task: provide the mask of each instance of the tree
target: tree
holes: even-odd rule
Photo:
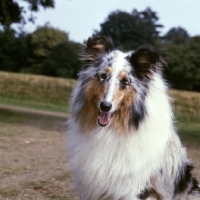
[[[26,36],[23,36],[15,37],[15,32],[10,30],[8,31],[0,31],[0,70],[16,72],[18,72],[24,67],[27,65],[27,53]]]
[[[48,56],[56,45],[62,42],[67,41],[68,41],[68,34],[63,31],[58,30],[60,29],[56,29],[47,25],[46,25],[42,27],[38,27],[36,31],[35,30],[31,36],[31,43],[33,51],[33,53],[35,56],[43,58],[44,57]]]
[[[156,13],[149,8],[141,12],[138,12],[135,8],[132,13],[130,13],[119,11],[112,12],[107,18],[104,23],[100,24],[101,28],[101,30],[96,32],[97,34],[108,35],[112,37],[114,41],[116,47],[117,47],[121,49],[128,50],[136,48],[144,44],[156,45],[155,44],[159,36],[159,33],[158,28],[159,28],[163,27],[161,26],[163,25],[157,24],[158,18]]]
[[[25,35],[24,34],[16,36],[14,30],[0,31],[0,70],[6,71],[27,73],[48,75],[49,76],[65,77],[72,78],[76,78],[78,72],[80,68],[80,63],[77,58],[78,56],[78,52],[80,49],[80,44],[72,41],[69,41],[68,34],[58,29],[46,25],[38,28],[31,34]]]
[[[30,53],[29,64],[31,67],[31,72],[33,73],[40,74],[44,74],[44,67],[43,63],[46,58],[51,54],[53,50],[57,45],[66,41],[68,41],[68,37],[67,33],[64,32],[54,28],[47,25],[46,25],[42,27],[38,27],[36,31],[33,32],[30,36],[29,40],[29,44],[31,51]]]
[[[9,28],[12,23],[16,23],[25,22],[25,12],[26,14],[24,7],[19,5],[19,0],[1,0],[0,3],[0,24],[2,24],[5,28]],[[34,21],[34,17],[32,16],[32,12],[36,12],[38,11],[40,6],[44,7],[45,8],[53,8],[54,6],[54,0],[24,0],[25,3],[26,1],[29,6],[29,9],[31,13],[30,18],[29,16],[29,21]]]
[[[159,37],[159,35],[160,31],[158,29],[163,27],[163,25],[159,24],[157,24],[157,22],[159,19],[156,13],[149,8],[147,8],[147,9],[143,11],[138,13],[140,17],[141,21],[142,29],[142,31],[147,34],[144,34],[144,37],[146,37],[146,41],[150,43],[148,44],[152,44],[155,45],[156,42]],[[138,14],[136,10],[133,10],[132,15]]]
[[[77,59],[78,55],[78,51],[80,50],[80,45],[81,44],[70,41],[66,41],[61,43],[56,46],[55,47],[49,56],[47,57],[46,58],[43,63],[43,67],[44,71],[43,74],[53,76],[65,77],[70,78],[77,78],[78,71],[80,70],[80,65],[81,67],[79,60]]]
[[[163,38],[163,42],[172,43],[174,43],[179,44],[184,43],[189,39],[189,35],[186,30],[180,27],[175,27],[173,28],[172,28],[165,34]]]
[[[164,46],[166,50],[163,55],[167,61],[169,66],[170,67],[166,69],[166,74],[167,78],[172,85],[172,87],[177,89],[192,90],[196,90],[200,91],[200,65],[199,61],[200,57],[200,36],[195,36],[197,37],[190,38],[187,43],[171,43],[167,44]]]
[[[75,42],[69,41],[68,34],[63,31],[54,28],[47,25],[39,28],[27,37],[28,49],[32,50],[28,52],[28,67],[22,69],[23,72],[25,72],[37,74],[41,74],[51,76],[74,78],[76,78],[78,71],[80,68],[80,64],[77,58],[78,51],[80,48],[80,44]]]

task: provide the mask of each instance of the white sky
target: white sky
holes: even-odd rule
[[[149,7],[158,14],[159,19],[158,23],[159,23],[165,26],[161,29],[161,33],[165,33],[171,28],[180,26],[185,29],[191,36],[200,35],[200,0],[55,0],[56,5],[54,9],[45,9],[41,8],[39,12],[35,13],[36,19],[35,24],[28,23],[25,27],[25,31],[31,32],[35,30],[38,25],[44,25],[47,21],[52,26],[68,32],[70,40],[83,43],[82,42],[90,36],[91,36],[94,30],[100,30],[100,23],[103,23],[110,12],[117,10],[120,10],[130,12],[135,8],[139,11],[142,11],[148,7]]]

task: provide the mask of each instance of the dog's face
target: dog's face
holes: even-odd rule
[[[144,99],[148,90],[148,85],[152,78],[154,73],[160,73],[160,67],[164,62],[160,56],[157,53],[150,49],[145,48],[141,48],[133,52],[123,53],[119,50],[115,50],[112,42],[110,38],[99,36],[95,36],[88,39],[86,46],[81,54],[80,60],[81,58],[85,69],[81,72],[79,78],[82,82],[81,88],[79,94],[79,99],[81,95],[84,100],[79,115],[83,126],[92,127],[97,124],[101,126],[106,126],[111,125],[117,130],[124,131],[133,124],[137,129],[140,121],[145,115]]]
[[[119,51],[114,51],[108,55],[110,59],[107,58],[105,61],[101,62],[99,66],[97,66],[97,72],[95,76],[88,83],[85,89],[86,95],[89,101],[95,101],[96,106],[98,110],[98,117],[97,121],[100,126],[107,126],[112,120],[116,118],[115,115],[122,106],[130,110],[132,106],[134,99],[135,89],[130,85],[133,81],[133,77],[131,75],[131,69],[127,57],[128,55],[123,53]],[[123,114],[126,115],[125,108]]]

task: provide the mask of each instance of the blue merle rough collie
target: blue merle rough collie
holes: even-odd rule
[[[193,167],[187,156],[185,148],[183,148],[177,135],[173,123],[173,116],[167,91],[167,85],[162,76],[162,69],[166,64],[162,57],[155,51],[151,49],[143,47],[131,52],[125,53],[115,49],[111,38],[102,36],[94,36],[89,38],[80,55],[80,59],[83,64],[83,69],[80,71],[77,85],[72,94],[71,105],[71,116],[68,122],[68,143],[70,159],[76,187],[80,195],[80,200],[131,200],[146,199],[151,200],[155,199],[160,200],[200,200],[200,187],[196,179],[192,178],[191,171]]]

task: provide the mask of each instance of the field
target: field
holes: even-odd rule
[[[0,167],[0,200],[77,200],[78,197],[74,189],[67,155],[66,144],[66,136],[65,132],[66,128],[65,122],[67,118],[68,103],[71,91],[76,81],[72,80],[49,78],[50,77],[6,73],[0,72]],[[188,148],[188,154],[194,163],[196,167],[193,174],[200,180],[200,93],[187,92],[171,90],[172,102],[177,120],[176,126],[178,127],[178,131],[183,143]]]
[[[4,110],[6,109],[0,109],[0,160],[0,200],[78,200],[77,195],[73,187],[73,183],[69,167],[67,152],[65,148],[66,139],[65,130],[66,129],[65,124],[66,118],[62,116],[54,116],[42,114],[38,114]],[[180,135],[183,140],[184,144],[188,149],[189,157],[194,161],[196,168],[193,173],[200,179],[200,124],[189,124],[182,123],[177,124],[180,130]]]
[[[177,119],[182,121],[193,122],[200,122],[200,93],[196,92],[182,91],[174,90],[170,90],[170,92],[169,92],[172,98],[172,103],[174,108],[174,112]]]
[[[48,76],[20,74],[1,72],[0,70],[0,104],[7,104],[26,107],[33,108],[63,112],[67,112],[68,107],[68,103],[71,91],[77,81],[70,79],[56,78],[46,77]]]

